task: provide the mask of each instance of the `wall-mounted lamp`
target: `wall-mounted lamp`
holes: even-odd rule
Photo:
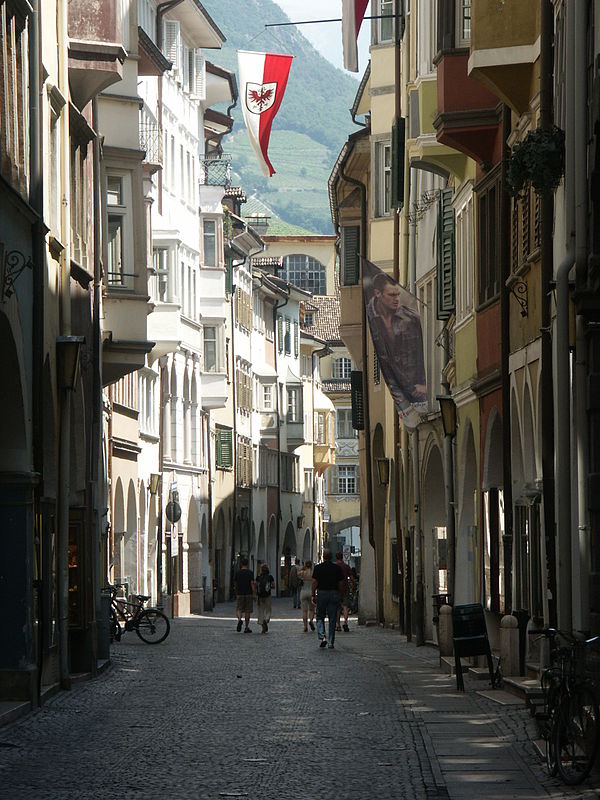
[[[0,303],[9,298],[14,294],[14,283],[23,271],[27,268],[32,269],[33,264],[30,258],[18,250],[6,251],[4,243],[0,243]]]
[[[389,474],[390,464],[389,459],[385,458],[377,458],[376,461],[378,476],[380,485],[385,486],[389,485]]]
[[[148,486],[151,495],[154,496],[157,494],[161,478],[161,474],[151,473]]]
[[[297,517],[297,527],[298,529],[302,529],[304,524],[304,519],[306,518],[302,514]]]
[[[436,399],[439,401],[443,429],[445,436],[453,437],[456,435],[457,425],[456,405],[451,395],[438,395]]]
[[[59,388],[70,390],[75,390],[77,382],[79,367],[81,346],[85,341],[85,337],[81,336],[61,336],[56,338],[57,376]]]

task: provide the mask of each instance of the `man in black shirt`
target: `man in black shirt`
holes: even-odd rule
[[[323,554],[323,562],[315,566],[312,577],[313,599],[316,603],[317,630],[321,648],[326,646],[330,649],[334,648],[335,633],[339,600],[344,588],[345,581],[343,573],[339,565],[333,562],[331,551],[326,549]],[[329,621],[328,638],[325,634],[325,618],[326,614]]]
[[[238,621],[237,626],[237,631],[240,632],[242,628],[242,615],[244,615],[245,621],[244,633],[251,633],[249,626],[250,617],[253,611],[253,600],[256,593],[256,585],[252,571],[248,567],[248,558],[244,556],[241,560],[241,567],[236,573],[234,579],[234,588],[236,595],[236,605]]]

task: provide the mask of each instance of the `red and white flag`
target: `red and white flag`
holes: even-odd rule
[[[342,35],[344,66],[346,70],[358,72],[358,59],[357,40],[360,29],[366,10],[368,4],[368,0],[342,0]]]
[[[268,156],[268,147],[272,124],[283,99],[293,56],[245,51],[238,51],[239,80],[243,114],[250,140],[264,175],[271,177],[275,172]]]

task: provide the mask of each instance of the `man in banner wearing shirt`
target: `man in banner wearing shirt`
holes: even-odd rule
[[[427,401],[427,396],[421,324],[418,313],[403,302],[402,289],[389,275],[378,270],[371,283],[372,296],[367,305],[367,313],[374,344],[386,382],[395,401],[402,411],[406,410],[408,404],[418,404]]]

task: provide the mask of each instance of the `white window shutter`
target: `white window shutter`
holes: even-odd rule
[[[193,90],[194,95],[200,100],[206,100],[206,65],[205,58],[202,52],[196,49],[195,56],[195,78]]]
[[[180,31],[180,23],[176,20],[165,20],[164,25],[164,51],[167,58],[173,65],[173,71],[178,71],[180,67],[180,47],[179,43]]]

